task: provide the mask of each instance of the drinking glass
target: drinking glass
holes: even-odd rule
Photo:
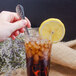
[[[43,39],[39,36],[38,31],[38,29],[32,28],[34,29],[30,29],[30,35],[28,36],[26,35],[25,41],[25,45],[26,59],[27,72],[27,76],[49,76],[50,64],[51,53],[51,49],[52,45],[51,40]]]

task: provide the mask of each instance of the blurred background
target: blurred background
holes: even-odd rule
[[[14,11],[15,13],[15,8],[17,4],[22,4],[24,7],[25,11],[25,15],[28,17],[32,24],[32,27],[39,27],[42,22],[46,19],[51,18],[57,18],[61,20],[65,25],[66,29],[66,34],[63,40],[63,41],[67,41],[71,40],[76,39],[76,0],[0,0],[0,12],[4,10],[9,11]]]
[[[3,11],[10,11],[15,12],[15,7],[16,9],[17,4],[20,4],[24,6],[25,14],[26,18],[27,16],[31,22],[33,28],[34,27],[39,27],[41,23],[45,20],[49,18],[57,18],[61,20],[64,24],[66,29],[66,33],[64,38],[63,41],[67,41],[76,39],[76,0],[0,0],[0,12]],[[22,43],[24,38],[25,38],[24,35],[25,34],[20,34],[14,41],[10,38],[2,43],[0,42],[0,76],[1,76],[1,74],[7,72],[7,69],[10,73],[12,69],[15,69],[23,67],[24,68],[26,67],[25,56],[25,49],[24,45],[20,44]],[[54,69],[52,70],[58,71],[60,72],[60,76],[61,76],[61,73],[65,74],[64,73],[64,71],[67,75],[65,76],[76,76],[76,69],[74,72],[71,68],[71,70],[68,68],[69,69],[62,67],[60,69],[59,65],[57,66],[51,67]],[[71,55],[69,56],[72,57],[68,60],[71,60],[71,58],[73,59],[72,55],[73,56],[75,56],[74,59],[75,59],[76,58],[75,53],[72,53],[70,54],[66,52],[66,54],[64,56],[68,55],[67,56]],[[61,55],[62,60],[63,59],[62,61],[65,62],[64,59],[62,58],[65,58],[62,54],[59,53],[58,58]],[[65,51],[66,49],[69,53],[68,49],[65,48]],[[57,52],[58,54],[59,49]],[[72,61],[76,62],[74,60]],[[64,51],[63,49],[62,52]],[[69,62],[72,63],[74,62]],[[69,70],[68,72],[66,71]],[[9,76],[11,75],[6,75]],[[67,59],[69,57],[66,58]],[[58,69],[59,67],[59,71]]]

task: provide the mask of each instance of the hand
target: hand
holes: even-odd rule
[[[23,33],[25,29],[24,28],[26,25],[29,29],[31,25],[31,24],[29,20],[26,18],[24,19],[26,20],[21,20],[17,14],[17,13],[5,11],[4,11],[0,13],[0,41],[4,41],[5,40],[9,37],[10,37],[14,40],[16,37],[17,35],[18,37],[19,33]]]

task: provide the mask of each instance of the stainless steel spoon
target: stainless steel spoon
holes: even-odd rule
[[[22,5],[18,4],[16,7],[16,12],[21,19],[25,19],[24,9]],[[26,33],[28,36],[29,34],[27,27],[25,27]]]

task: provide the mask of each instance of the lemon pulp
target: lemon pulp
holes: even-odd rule
[[[53,43],[61,41],[63,38],[65,34],[65,28],[63,23],[58,19],[54,18],[49,18],[51,19],[48,19],[43,22],[42,23],[39,28],[39,32],[40,36],[44,39],[52,40],[52,42],[55,42]]]

